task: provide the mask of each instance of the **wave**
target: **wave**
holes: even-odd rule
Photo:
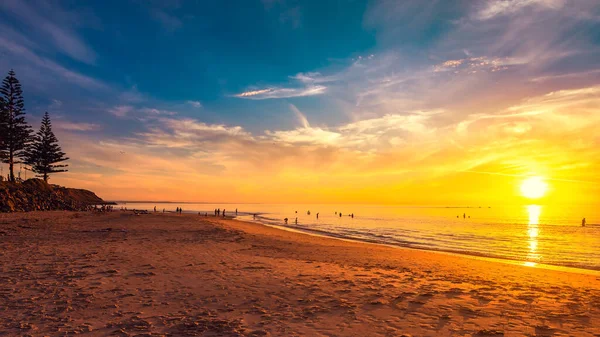
[[[281,229],[298,231],[310,234],[345,240],[372,243],[405,248],[439,252],[485,258],[489,258],[522,263],[534,263],[540,266],[553,266],[574,268],[595,271],[600,271],[600,265],[589,264],[577,259],[565,257],[560,262],[550,261],[541,262],[535,259],[520,258],[519,255],[526,255],[530,252],[526,249],[520,249],[496,247],[497,252],[485,252],[473,250],[467,245],[460,245],[461,241],[468,240],[488,241],[493,243],[502,242],[509,243],[510,239],[490,238],[466,234],[440,234],[424,235],[399,238],[400,231],[384,234],[370,231],[366,229],[322,229],[294,224],[282,225],[280,219],[261,217],[257,217],[256,222]],[[451,239],[440,239],[445,236]]]

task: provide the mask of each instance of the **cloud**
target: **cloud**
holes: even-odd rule
[[[121,100],[128,103],[139,103],[144,101],[148,98],[138,90],[137,85],[133,85],[131,88],[123,92],[119,95],[120,100]]]
[[[52,99],[52,103],[49,106],[50,109],[59,109],[62,105],[63,104],[62,101],[56,99]]]
[[[175,111],[153,108],[145,107],[136,107],[129,105],[120,105],[110,108],[108,111],[115,116],[121,118],[138,118],[138,119],[147,117],[172,116],[177,115],[177,112]]]
[[[49,37],[56,50],[84,63],[95,64],[97,56],[94,51],[79,38],[76,33],[69,29],[67,24],[72,20],[71,16],[66,12],[51,2],[39,2],[34,5],[30,5],[29,1],[21,0],[8,0],[0,2],[0,8],[16,16],[26,23],[40,35]]]
[[[566,4],[566,0],[493,0],[482,3],[486,4],[476,13],[476,18],[483,20],[487,20],[497,16],[513,14],[518,12],[528,7],[531,7],[542,10],[559,10]]]
[[[64,121],[58,121],[54,123],[57,129],[65,130],[70,131],[96,131],[101,129],[101,126],[97,124],[89,123],[79,123]]]
[[[110,109],[109,108],[109,112],[117,117],[122,118],[127,117],[130,112],[134,110],[134,109],[132,106],[124,105],[121,106],[116,106]]]
[[[249,91],[245,92],[235,95],[235,97],[241,98],[258,100],[265,99],[274,99],[281,98],[300,97],[318,95],[325,94],[327,87],[319,85],[314,86],[310,86],[302,88],[271,88],[256,90]]]
[[[190,105],[195,108],[201,108],[202,106],[201,102],[197,101],[188,100],[186,103]]]
[[[508,70],[510,66],[523,64],[525,62],[517,59],[503,58],[489,58],[483,56],[479,57],[474,57],[462,59],[450,60],[444,62],[436,65],[433,68],[435,72],[448,71],[458,72],[459,71],[465,71],[473,73],[479,71],[489,71],[493,72],[505,70]]]
[[[172,116],[177,114],[178,113],[174,111],[164,110],[153,108],[142,108],[136,110],[144,114],[159,116],[157,115],[163,115]]]
[[[151,10],[151,14],[167,31],[172,32],[181,29],[183,26],[183,22],[178,18],[162,10],[156,8]]]
[[[303,128],[308,128],[311,126],[310,125],[306,117],[295,105],[291,104],[290,103],[290,108],[294,113],[301,124]]]
[[[90,89],[100,89],[107,90],[108,86],[100,81],[70,70],[48,59],[38,55],[26,47],[12,41],[8,40],[3,37],[0,37],[0,48],[6,51],[17,58],[16,62],[21,62],[24,60],[42,69],[50,71],[68,81],[83,87]]]

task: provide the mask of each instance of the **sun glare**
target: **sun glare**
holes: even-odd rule
[[[530,177],[526,179],[522,182],[520,187],[521,193],[524,197],[532,199],[536,199],[540,198],[544,196],[548,188],[548,186],[541,177],[537,176],[533,176],[535,177]]]

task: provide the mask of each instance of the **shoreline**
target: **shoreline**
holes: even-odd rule
[[[543,263],[515,260],[513,259],[492,256],[478,255],[475,253],[454,251],[439,249],[432,249],[397,245],[362,239],[351,238],[342,236],[338,236],[334,233],[330,233],[325,231],[305,229],[300,229],[283,225],[274,225],[257,221],[252,221],[240,220],[233,218],[232,220],[259,225],[296,233],[345,241],[352,242],[370,244],[388,247],[398,249],[404,249],[429,252],[474,259],[520,266],[528,268],[536,268],[548,270],[562,271],[581,274],[600,276],[600,269],[595,269]],[[530,262],[534,265],[529,265]]]
[[[0,336],[26,335],[41,336],[80,334],[85,336],[190,335],[253,337],[264,336],[493,336],[598,336],[600,329],[595,322],[600,321],[600,278],[591,275],[527,267],[436,252],[385,246],[292,232],[251,222],[194,215],[165,213],[137,215],[116,211],[107,213],[74,212],[38,212],[0,215]]]

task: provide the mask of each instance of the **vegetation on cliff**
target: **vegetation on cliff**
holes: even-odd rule
[[[7,182],[0,182],[0,212],[38,211],[43,210],[68,210],[72,211],[85,210],[89,209],[93,205],[106,203],[93,192],[87,190],[67,188],[47,183],[43,180],[39,179],[30,179],[21,183]]]

